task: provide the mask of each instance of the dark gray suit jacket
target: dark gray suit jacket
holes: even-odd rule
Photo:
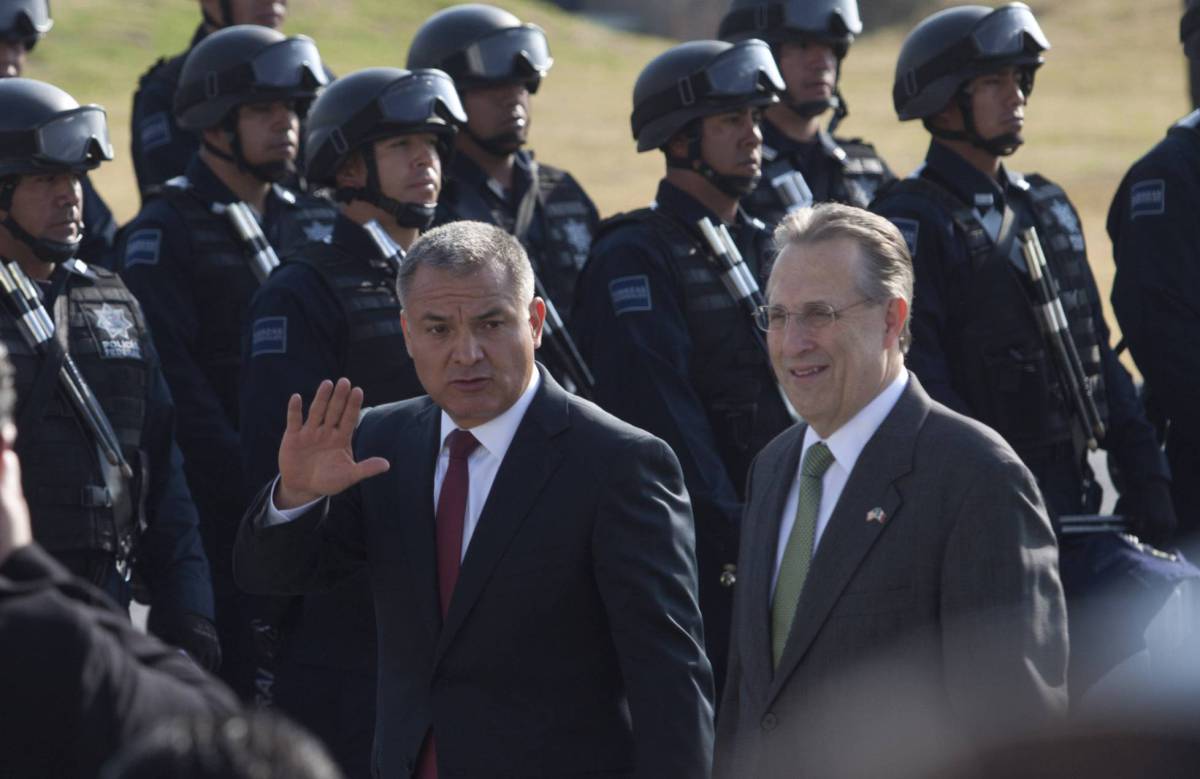
[[[703,652],[691,514],[677,459],[663,442],[562,391],[543,369],[542,382],[502,462],[465,556],[445,622],[438,607],[433,490],[441,410],[426,397],[366,410],[354,438],[355,458],[382,455],[392,462],[389,472],[365,481],[287,524],[262,528],[266,491],[243,522],[236,545],[235,574],[241,587],[259,593],[293,593],[328,586],[367,564],[378,622],[379,675],[374,764],[378,776],[409,777],[430,726],[436,736],[439,777],[522,776],[703,777],[710,772],[712,741],[711,670]]]
[[[993,431],[930,400],[913,375],[899,401],[861,453],[819,543],[778,669],[771,669],[770,596],[782,509],[797,470],[805,431],[802,423],[784,432],[762,451],[752,467],[743,524],[728,681],[718,724],[717,775],[725,778],[886,774],[898,756],[893,749],[944,750],[996,728],[1036,725],[1065,711],[1067,647],[1065,608],[1057,570],[1057,545],[1035,482],[1010,447]]]

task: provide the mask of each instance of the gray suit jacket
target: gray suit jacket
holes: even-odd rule
[[[1035,481],[1008,445],[993,431],[930,400],[913,375],[899,401],[861,453],[819,543],[778,669],[771,669],[770,591],[783,505],[797,470],[806,426],[795,425],[762,450],[751,469],[742,533],[728,679],[718,722],[717,777],[868,775],[895,765],[899,749],[944,752],[954,743],[970,743],[981,733],[1018,724],[1031,727],[1065,711],[1067,648],[1065,609],[1057,568],[1057,545]]]

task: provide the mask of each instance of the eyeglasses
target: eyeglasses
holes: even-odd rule
[[[826,328],[842,316],[844,312],[865,304],[876,302],[875,298],[867,298],[838,309],[827,303],[808,303],[800,312],[790,312],[781,305],[764,305],[756,308],[754,317],[756,325],[763,331],[785,331],[789,318],[795,318],[804,329],[811,330],[818,330]]]

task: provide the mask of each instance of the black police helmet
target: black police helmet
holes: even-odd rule
[[[494,6],[482,4],[461,4],[438,12],[421,25],[413,39],[408,53],[407,68],[434,68],[443,70],[454,80],[460,89],[510,82],[526,82],[530,92],[534,92],[553,64],[544,30],[533,24],[523,24],[515,15]]]
[[[50,171],[68,171],[80,173],[93,169],[113,157],[104,108],[94,105],[80,106],[69,94],[55,86],[39,81],[19,77],[0,80],[0,167],[0,177]]]
[[[257,25],[237,25],[214,32],[194,47],[186,58],[174,100],[174,112],[181,127],[196,132],[219,125],[235,107],[245,103],[278,100],[310,101],[328,81],[314,42],[306,36],[287,37],[275,30]]]
[[[862,33],[862,25],[856,0],[734,0],[720,23],[718,37],[724,40],[737,41],[752,38],[762,39],[774,45],[787,41],[815,39],[830,44],[839,58],[844,57],[855,36]]]
[[[901,120],[931,117],[945,108],[966,83],[980,75],[1010,66],[1026,67],[1032,72],[1043,63],[1042,53],[1051,46],[1027,5],[1016,2],[994,8],[977,5],[959,6],[937,12],[920,22],[908,35],[902,45],[896,68],[893,90],[894,107]]]
[[[639,152],[663,147],[672,137],[696,119],[750,106],[763,106],[778,102],[778,95],[785,87],[769,48],[762,40],[751,39],[737,43],[710,40],[692,41],[675,46],[652,60],[642,71],[635,84],[633,95],[632,130]]]
[[[33,49],[36,44],[53,26],[48,0],[0,0],[0,40],[14,42],[22,42],[28,50]]]
[[[322,92],[310,109],[304,129],[305,169],[308,179],[319,186],[332,186],[338,169],[348,156],[379,139],[407,133],[430,132],[440,135],[439,152],[445,158],[450,151],[451,139],[457,128],[467,121],[453,82],[440,70],[424,69],[413,71],[378,66],[341,77]]]

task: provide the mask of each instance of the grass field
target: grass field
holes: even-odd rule
[[[1180,0],[1059,0],[1032,4],[1052,45],[1027,114],[1027,145],[1010,162],[1017,169],[1041,172],[1063,184],[1081,210],[1099,285],[1106,296],[1111,282],[1111,252],[1103,226],[1108,204],[1125,169],[1155,142],[1172,121],[1188,111],[1184,61],[1177,37]],[[557,63],[534,102],[533,145],[540,158],[572,170],[606,214],[647,203],[662,169],[660,154],[635,155],[629,129],[630,92],[637,72],[670,41],[614,32],[532,0],[504,0],[505,8],[546,28]],[[54,0],[55,28],[32,56],[27,75],[60,84],[83,102],[97,102],[108,108],[118,159],[97,173],[96,184],[123,221],[132,216],[138,205],[129,157],[128,119],[132,92],[139,74],[156,58],[184,48],[200,15],[194,0]],[[403,65],[411,33],[431,12],[452,3],[435,0],[291,0],[286,32],[313,35],[330,67],[341,74],[372,65]],[[910,172],[922,158],[928,138],[918,123],[898,124],[891,109],[890,92],[895,58],[907,27],[894,27],[869,33],[856,42],[845,64],[844,87],[852,112],[842,130],[873,141],[898,174]]]

